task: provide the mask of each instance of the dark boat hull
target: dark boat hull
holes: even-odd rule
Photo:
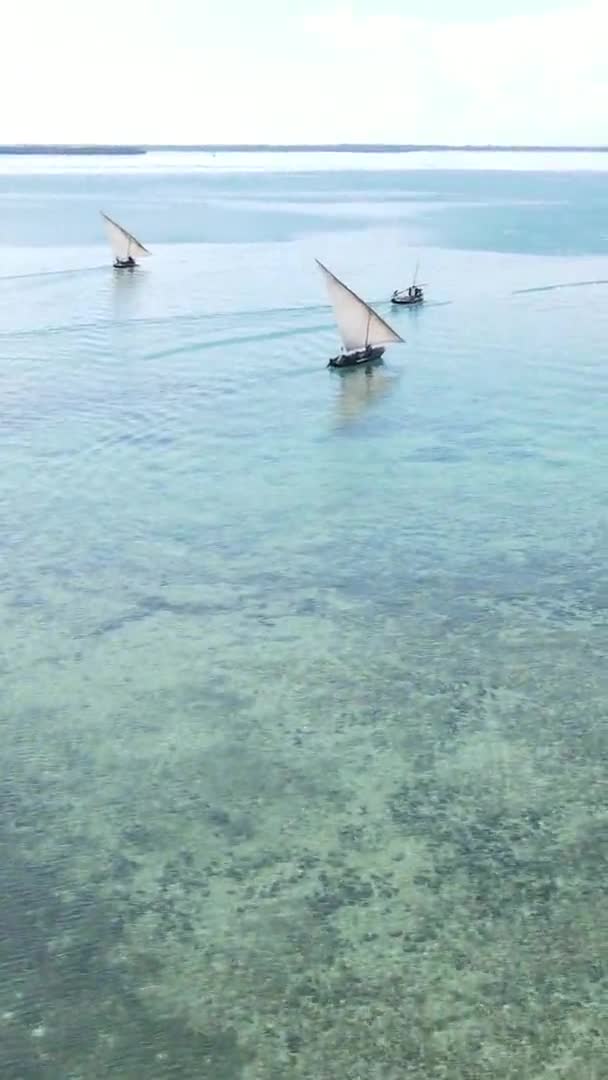
[[[418,306],[424,302],[424,296],[416,297],[407,297],[391,296],[391,303],[393,304],[403,306]]]
[[[114,269],[133,269],[137,266],[136,261],[130,258],[127,260],[120,260],[116,259],[113,265]]]
[[[373,347],[369,346],[366,348],[342,353],[335,357],[329,358],[328,367],[339,368],[345,368],[358,366],[379,360],[384,354],[384,347],[380,346]]]

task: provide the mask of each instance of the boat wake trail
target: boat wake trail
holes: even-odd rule
[[[330,322],[321,325],[272,331],[261,334],[251,334],[219,338],[213,341],[191,342],[182,346],[174,347],[144,354],[147,360],[157,360],[188,353],[194,351],[206,351],[221,347],[276,340],[316,333],[332,328]]]
[[[107,263],[93,267],[77,267],[70,269],[43,271],[12,275],[0,275],[0,281],[11,281],[31,279],[38,279],[51,277],[80,275],[84,273],[93,273],[108,269]]]
[[[44,340],[50,337],[92,335],[98,336],[119,330],[142,330],[156,328],[160,331],[179,325],[183,331],[190,334],[192,346],[203,351],[220,347],[308,335],[331,329],[331,304],[311,304],[305,305],[225,311],[189,313],[185,314],[128,318],[124,319],[107,317],[88,322],[49,324],[0,331],[0,341]],[[0,277],[0,282],[26,278],[32,281],[85,273],[108,273],[108,264],[93,267]],[[149,359],[167,357],[188,351],[190,344],[147,354]],[[389,301],[383,298],[372,302],[375,306],[391,317],[396,314]],[[273,330],[257,329],[258,323],[279,319],[285,324]],[[452,300],[426,302],[424,308],[440,307],[452,304]],[[238,333],[244,319],[251,321],[250,333]],[[206,340],[199,341],[200,332],[205,332]],[[308,322],[310,315],[315,316],[313,324]]]
[[[608,279],[598,279],[575,282],[558,283],[528,288],[512,290],[512,295],[524,294],[551,291],[560,289],[585,287],[601,285],[608,285]]]

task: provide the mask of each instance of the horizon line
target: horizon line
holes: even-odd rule
[[[0,154],[41,153],[105,153],[144,154],[150,151],[165,152],[173,151],[192,152],[300,152],[379,153],[452,152],[594,152],[603,153],[608,152],[608,144],[581,144],[461,143],[372,143],[368,142],[310,143],[273,143],[267,142],[245,143],[99,143],[69,142],[29,143],[0,143]]]

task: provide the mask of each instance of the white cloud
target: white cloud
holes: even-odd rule
[[[569,10],[475,22],[434,23],[405,16],[356,16],[342,11],[302,20],[307,32],[319,41],[321,50],[336,57],[335,79],[342,83],[348,66],[366,82],[364,72],[368,72],[367,100],[361,120],[366,128],[372,125],[374,110],[382,109],[377,126],[379,138],[419,141],[607,141],[608,69],[605,60],[605,44],[608,31],[608,6],[595,0]],[[390,109],[392,128],[385,120]]]
[[[263,17],[263,9],[231,19],[187,0],[171,5],[161,0],[54,0],[19,0],[0,40],[0,141],[339,141],[608,142],[608,69],[604,57],[608,26],[608,6],[595,0],[561,11],[475,22],[432,22],[407,16],[362,16],[342,9],[324,15]]]

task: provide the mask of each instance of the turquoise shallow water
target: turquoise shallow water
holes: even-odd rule
[[[0,376],[1,718],[0,835],[3,875],[0,946],[0,1074],[4,1080],[226,1080],[454,1078],[601,1078],[607,1063],[606,762],[608,575],[607,451],[608,197],[601,172],[387,169],[379,158],[358,169],[225,167],[195,157],[128,163],[3,165],[0,177]],[[406,337],[371,374],[325,370],[337,339],[313,261],[315,254],[372,300]],[[101,207],[126,223],[155,253],[135,274],[112,272],[96,212]],[[390,311],[385,297],[407,281],[418,256],[429,299],[423,311]]]

